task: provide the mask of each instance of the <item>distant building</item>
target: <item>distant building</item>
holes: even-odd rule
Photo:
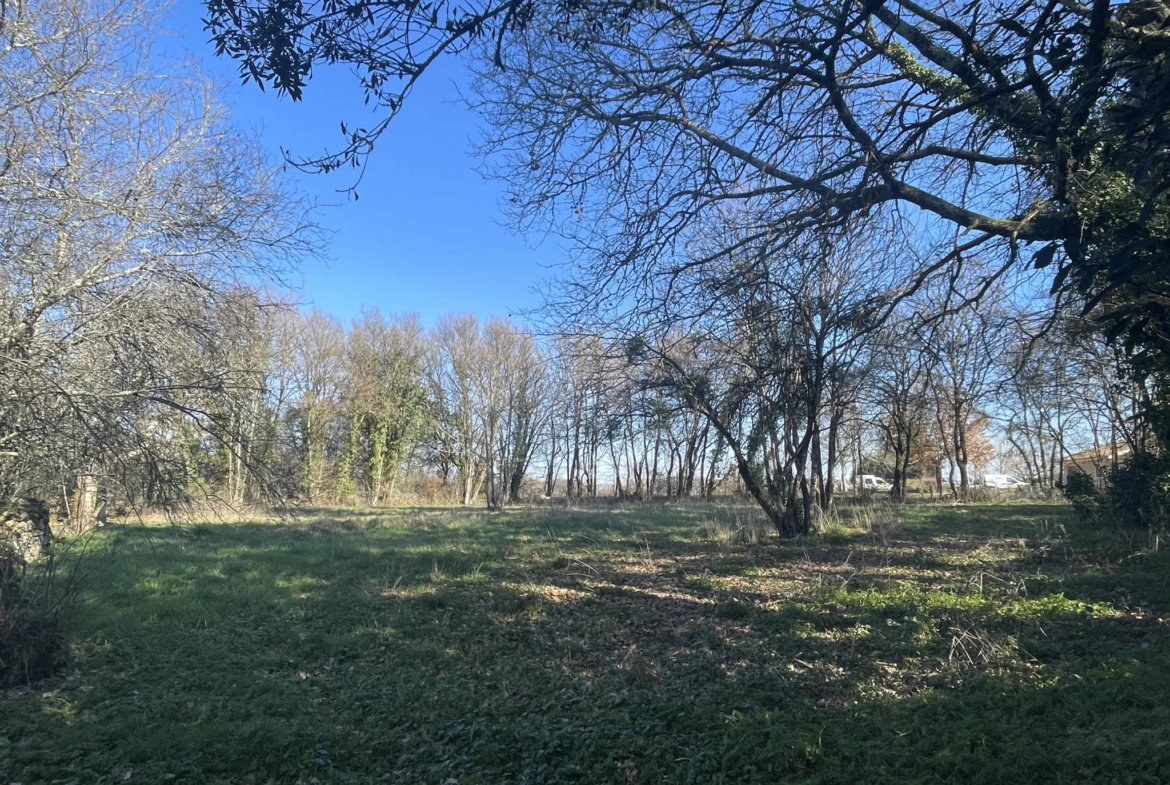
[[[1101,487],[1105,477],[1112,467],[1128,461],[1131,451],[1129,445],[1113,444],[1087,450],[1069,455],[1064,460],[1064,474],[1066,478],[1075,474],[1081,474],[1089,476],[1096,487]]]

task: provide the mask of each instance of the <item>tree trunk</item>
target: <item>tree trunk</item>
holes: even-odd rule
[[[86,532],[97,525],[98,484],[97,479],[94,475],[79,475],[76,481],[76,497],[74,505],[75,515],[75,528],[78,533]]]
[[[378,506],[381,500],[381,492],[385,474],[387,453],[388,424],[383,420],[377,420],[371,433],[372,449],[370,471],[371,476],[370,487],[370,500],[371,506]]]
[[[826,480],[822,502],[824,509],[829,510],[832,506],[834,494],[834,475],[837,458],[837,443],[839,427],[843,412],[838,409],[830,414],[827,451],[827,467]]]
[[[814,428],[811,445],[811,468],[813,479],[813,486],[812,490],[816,497],[818,505],[823,505],[824,494],[823,490],[824,484],[822,460],[820,440],[820,424],[819,419]]]
[[[555,433],[555,429],[553,429],[550,441],[550,451],[546,473],[545,488],[545,496],[551,499],[554,495],[556,486],[556,470],[557,445]]]

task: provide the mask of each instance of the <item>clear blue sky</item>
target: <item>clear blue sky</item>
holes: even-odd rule
[[[358,190],[358,202],[336,191],[353,183],[353,170],[324,175],[297,174],[301,187],[324,204],[319,223],[333,233],[327,262],[306,261],[301,270],[304,300],[347,320],[365,306],[396,313],[418,312],[426,324],[452,311],[502,315],[539,304],[532,288],[551,275],[565,254],[553,239],[515,237],[506,226],[499,206],[502,184],[481,178],[468,148],[477,135],[478,118],[459,101],[457,88],[467,77],[458,61],[449,61],[426,77],[379,143]],[[308,156],[340,142],[340,121],[345,120],[351,128],[370,122],[374,114],[363,105],[363,96],[349,72],[339,69],[318,71],[308,86],[303,101],[296,103],[251,85],[240,87],[234,62],[215,58],[200,21],[205,11],[200,0],[178,0],[168,25],[188,51],[201,59],[207,71],[229,74],[229,97],[237,123],[262,127],[265,143],[276,157],[281,147]]]

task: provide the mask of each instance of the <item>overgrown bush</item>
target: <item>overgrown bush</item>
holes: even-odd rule
[[[11,558],[0,558],[0,688],[35,682],[52,675],[64,665],[64,640],[57,620],[56,605],[46,591],[51,591],[51,581],[47,583],[43,576],[29,576],[27,566]]]
[[[1086,474],[1074,473],[1067,477],[1063,490],[1064,496],[1072,505],[1078,518],[1084,521],[1096,524],[1100,522],[1104,501],[1102,495],[1095,486],[1092,477]]]
[[[1110,513],[1116,518],[1118,523],[1152,529],[1166,529],[1170,507],[1170,458],[1142,452],[1133,455],[1131,459],[1109,473],[1107,484],[1107,501]]]
[[[64,664],[64,642],[58,621],[63,599],[73,591],[59,592],[57,582],[57,562],[50,547],[49,515],[47,506],[38,499],[11,500],[0,515],[0,687],[29,684],[52,675]],[[71,587],[75,582],[70,580],[66,583]]]
[[[982,485],[971,485],[967,488],[966,495],[962,498],[969,503],[990,503],[1000,501],[1004,495],[995,490]]]
[[[1170,519],[1170,458],[1142,452],[1134,454],[1131,459],[1106,474],[1102,488],[1097,488],[1090,476],[1083,474],[1072,474],[1067,478],[1063,494],[1072,504],[1079,518],[1089,523],[1131,526],[1159,530],[1166,529]]]

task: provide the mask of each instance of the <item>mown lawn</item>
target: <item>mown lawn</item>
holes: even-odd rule
[[[169,527],[119,527],[103,532],[87,558],[88,590],[67,621],[73,655],[70,674],[36,688],[0,694],[0,783],[527,783],[1170,783],[1170,558],[1143,552],[1143,537],[1080,531],[1064,506],[1019,505],[917,508],[861,515],[870,525],[836,524],[819,536],[784,544],[766,535],[756,544],[750,509],[699,505],[527,510],[497,515],[440,510],[322,511],[295,522]]]

